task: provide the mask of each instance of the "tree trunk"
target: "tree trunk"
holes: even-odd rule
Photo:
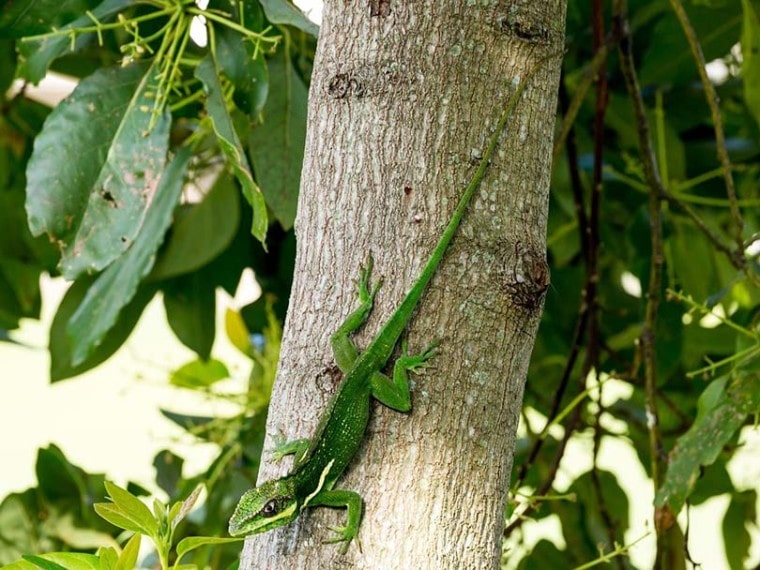
[[[435,338],[441,339],[440,354],[425,375],[413,378],[412,411],[407,416],[373,403],[373,415],[362,450],[336,487],[358,491],[365,500],[365,512],[357,543],[343,557],[336,546],[322,543],[345,518],[344,510],[308,509],[295,524],[247,539],[241,568],[324,569],[330,568],[405,569],[479,569],[499,567],[507,490],[524,383],[548,279],[545,245],[552,140],[566,0],[499,2],[407,2],[372,0],[365,2],[330,2],[326,3],[310,91],[307,138],[297,222],[298,246],[293,289],[268,424],[268,433],[282,433],[291,439],[311,436],[324,406],[340,379],[331,352],[329,338],[355,305],[358,268],[371,251],[375,261],[374,278],[384,277],[372,317],[356,338],[357,347],[365,346],[414,282],[473,172],[509,95],[541,60],[547,60],[530,81],[460,229],[408,329],[410,352],[422,350]],[[260,482],[284,474],[290,468],[291,458],[274,465],[266,452]]]

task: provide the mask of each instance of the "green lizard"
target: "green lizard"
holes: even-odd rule
[[[391,358],[394,349],[430,281],[438,268],[474,193],[483,178],[500,136],[532,73],[517,86],[504,110],[478,166],[422,272],[401,303],[365,350],[360,354],[349,336],[366,322],[381,283],[370,286],[372,259],[361,269],[358,284],[360,306],[350,314],[331,339],[335,361],[345,376],[321,417],[313,438],[278,444],[274,452],[275,460],[292,453],[297,458],[290,473],[278,479],[268,481],[242,495],[229,524],[229,535],[238,536],[261,533],[291,523],[306,507],[347,508],[346,525],[333,529],[338,534],[324,542],[344,542],[341,552],[345,554],[351,541],[357,536],[363,509],[362,499],[357,492],[334,488],[335,484],[358,451],[368,425],[371,398],[399,412],[408,412],[411,408],[408,374],[421,372],[435,355],[437,342],[418,355],[408,355],[404,344],[402,354],[395,362],[392,379],[381,372]]]

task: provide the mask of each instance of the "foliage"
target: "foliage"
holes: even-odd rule
[[[675,516],[688,506],[725,494],[732,502],[721,523],[730,568],[742,568],[750,547],[748,530],[755,520],[756,490],[739,488],[728,472],[742,432],[760,412],[758,250],[760,123],[760,4],[755,0],[696,2],[637,0],[611,2],[569,2],[547,241],[552,280],[525,390],[524,437],[518,442],[506,534],[509,567],[558,567],[608,562],[626,569],[632,547],[630,502],[616,473],[599,467],[598,451],[607,441],[628,442],[652,481],[652,532],[657,538],[657,559],[684,568],[690,551]],[[224,419],[189,416],[165,409],[164,415],[202,440],[219,444],[219,456],[201,477],[183,478],[180,458],[167,451],[156,457],[157,482],[176,505],[203,481],[208,491],[202,515],[188,517],[180,532],[206,536],[222,535],[235,498],[254,481],[263,442],[263,425],[279,348],[279,324],[286,309],[294,256],[293,224],[305,135],[306,98],[317,29],[285,0],[213,0],[205,13],[188,0],[71,0],[65,3],[39,0],[26,6],[18,1],[0,13],[0,316],[0,340],[23,319],[40,316],[40,274],[62,275],[73,280],[50,330],[51,380],[74,377],[106,360],[125,342],[150,298],[161,292],[172,331],[199,357],[171,375],[174,386],[213,394],[227,367],[212,358],[216,288],[233,292],[244,269],[252,267],[265,295],[251,306],[225,314],[226,334],[253,362],[248,392],[237,417]],[[99,551],[117,565],[116,532],[86,508],[102,498],[103,477],[82,473],[53,447],[39,451],[37,489],[9,496],[0,507],[0,563],[55,550]],[[50,69],[79,77],[77,90],[52,112],[21,94],[4,96],[14,77],[37,83]],[[569,440],[592,440],[590,467],[559,490],[555,479]],[[565,547],[543,540],[521,555],[517,549],[523,527],[553,516],[560,518]],[[224,567],[236,558],[234,546],[192,552],[194,564]],[[190,21],[200,14],[207,18],[208,47],[189,41]],[[725,71],[725,78],[709,80],[702,73],[706,61]],[[47,557],[27,562],[47,567],[66,566],[66,558]],[[132,542],[120,554],[131,556]]]

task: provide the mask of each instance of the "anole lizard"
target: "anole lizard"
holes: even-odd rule
[[[411,408],[408,372],[420,373],[436,354],[436,342],[419,355],[408,355],[404,346],[403,354],[395,361],[392,379],[382,373],[425,290],[438,268],[474,193],[483,178],[502,132],[535,68],[524,81],[520,82],[507,103],[476,170],[420,275],[398,307],[365,350],[360,354],[349,336],[366,322],[381,283],[370,286],[372,259],[361,270],[358,285],[360,306],[350,314],[331,339],[335,360],[344,377],[321,417],[313,438],[278,444],[274,453],[276,460],[287,454],[295,454],[296,460],[290,473],[278,479],[268,481],[242,495],[229,524],[229,535],[238,536],[261,533],[291,523],[306,507],[347,508],[346,525],[333,529],[338,534],[324,542],[344,542],[341,552],[345,553],[358,532],[363,508],[362,498],[357,492],[334,488],[336,483],[359,449],[368,423],[372,398],[399,412],[408,412]]]

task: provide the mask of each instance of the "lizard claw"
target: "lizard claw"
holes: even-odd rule
[[[343,544],[340,549],[340,554],[346,554],[352,541],[355,540],[360,552],[362,552],[361,543],[355,531],[343,526],[332,526],[328,529],[338,534],[336,536],[325,539],[321,542],[328,544],[343,542]]]

